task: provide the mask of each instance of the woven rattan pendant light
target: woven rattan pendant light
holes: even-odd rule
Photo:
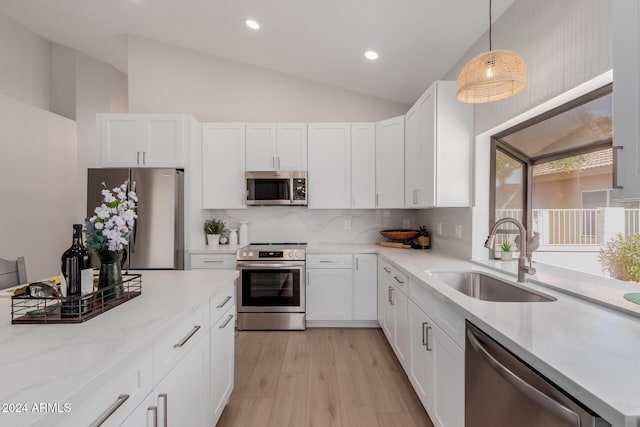
[[[457,100],[466,103],[487,103],[508,98],[521,92],[525,89],[527,81],[527,74],[526,65],[521,57],[513,51],[505,50],[492,50],[491,6],[491,0],[489,0],[489,18],[490,22],[489,35],[489,51],[481,54],[470,60],[462,69],[457,80]]]

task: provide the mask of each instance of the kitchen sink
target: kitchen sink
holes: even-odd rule
[[[434,272],[429,274],[439,280],[456,290],[470,297],[480,300],[498,302],[544,302],[555,301],[556,299],[550,296],[524,289],[490,275],[481,272],[469,271],[464,271],[460,272]]]

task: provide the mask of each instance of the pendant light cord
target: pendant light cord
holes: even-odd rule
[[[489,33],[489,42],[490,46],[489,47],[489,51],[493,50],[492,49],[492,17],[491,13],[492,7],[492,2],[493,1],[489,0],[489,18],[490,22]]]

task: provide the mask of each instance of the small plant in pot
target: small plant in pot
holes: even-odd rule
[[[222,220],[211,219],[213,220],[206,220],[204,224],[204,230],[207,237],[207,244],[211,246],[219,245],[220,238],[225,226]]]
[[[501,245],[502,254],[501,252],[501,259],[505,261],[509,261],[513,259],[513,254],[511,250],[511,244],[508,242],[506,242]]]
[[[430,246],[430,233],[428,229],[425,225],[419,226],[418,244],[423,248],[429,248]]]

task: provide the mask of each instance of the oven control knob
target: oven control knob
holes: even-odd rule
[[[251,252],[248,252],[248,256],[251,257],[253,257],[253,252],[249,251]]]
[[[242,252],[242,257],[246,257],[247,256],[247,252],[245,251]]]
[[[300,255],[299,251],[295,250],[297,251],[294,251],[294,256],[295,258],[299,258],[300,256]]]

